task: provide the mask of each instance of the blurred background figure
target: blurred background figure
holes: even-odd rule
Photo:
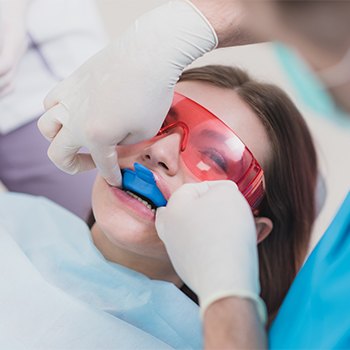
[[[106,44],[106,36],[94,0],[0,0],[0,181],[10,191],[21,192],[48,197],[84,219],[90,209],[91,188],[95,174],[94,170],[72,177],[58,170],[49,160],[47,156],[48,143],[40,134],[36,125],[38,117],[43,113],[43,100],[48,91]]]
[[[11,43],[10,32],[23,39],[16,52],[24,52],[23,46],[28,48],[23,55],[13,55],[7,60],[15,69],[16,74],[12,78],[12,93],[0,84],[0,189],[2,181],[10,190],[45,195],[83,217],[88,210],[90,190],[85,190],[92,182],[95,172],[84,172],[72,177],[56,169],[48,159],[46,154],[49,143],[37,132],[36,120],[43,112],[42,101],[57,81],[67,76],[91,55],[103,46],[106,41],[103,25],[106,27],[108,36],[114,41],[137,17],[157,6],[165,4],[168,0],[150,0],[146,2],[135,0],[49,0],[0,0],[0,82],[4,81],[4,59],[6,46],[4,39]],[[192,66],[200,66],[208,64],[227,64],[242,67],[264,81],[269,81],[282,87],[298,105],[306,119],[315,139],[318,151],[321,169],[327,189],[327,196],[321,213],[316,222],[310,248],[314,246],[330,222],[343,199],[344,193],[348,187],[349,167],[344,160],[350,145],[346,131],[324,119],[316,118],[316,113],[301,101],[276,56],[275,47],[269,43],[257,44],[216,50],[197,60]],[[36,41],[36,48],[31,44],[27,32]],[[41,58],[43,55],[49,66],[49,71]],[[12,18],[5,26],[4,18]],[[99,16],[99,11],[103,22],[102,26]],[[81,208],[80,214],[75,208]],[[65,191],[60,191],[62,185]],[[325,138],[330,141],[324,143]]]

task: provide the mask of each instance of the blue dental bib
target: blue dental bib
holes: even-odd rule
[[[161,206],[165,206],[167,203],[167,201],[157,186],[153,173],[146,167],[138,163],[134,163],[134,170],[128,169],[122,169],[122,186],[123,190],[128,190],[144,197],[152,201],[152,202],[157,208]]]

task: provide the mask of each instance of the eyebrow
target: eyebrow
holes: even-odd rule
[[[224,134],[217,132],[213,130],[207,129],[200,131],[200,135],[203,136],[211,138],[216,140],[223,141],[227,140],[227,138]]]

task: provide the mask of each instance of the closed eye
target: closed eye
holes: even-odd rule
[[[213,162],[214,162],[216,166],[220,168],[222,171],[227,172],[228,167],[227,162],[224,156],[217,150],[213,148],[209,148],[201,151],[200,152],[205,158],[209,159]]]

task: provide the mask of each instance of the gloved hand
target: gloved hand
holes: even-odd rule
[[[219,299],[230,296],[248,298],[254,301],[263,324],[266,320],[266,311],[265,306],[259,295],[260,291],[257,246],[257,240],[255,224],[251,210],[247,202],[234,183],[230,181],[212,181],[193,184],[186,184],[172,194],[166,207],[156,209],[156,228],[159,236],[163,241],[175,269],[184,282],[196,293],[199,298],[202,316],[210,304]]]
[[[0,97],[10,92],[13,88],[13,81],[18,64],[26,49],[28,43],[26,37],[26,24],[25,26],[26,13],[29,0],[0,0]]]
[[[218,40],[213,29],[200,13],[187,1],[173,1],[142,16],[118,39],[88,61],[71,76],[59,84],[45,99],[45,107],[47,111],[40,119],[38,125],[40,130],[45,137],[52,141],[48,151],[49,158],[62,170],[72,174],[92,168],[96,165],[103,177],[112,185],[117,185],[121,182],[115,145],[119,143],[134,143],[155,135],[159,129],[171,104],[174,87],[184,68],[197,58],[216,47]],[[81,146],[88,148],[92,156],[76,154]]]

